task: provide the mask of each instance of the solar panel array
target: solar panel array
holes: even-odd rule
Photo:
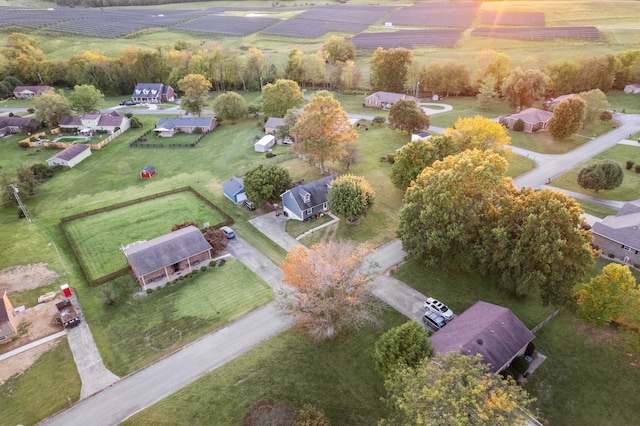
[[[597,28],[592,26],[585,27],[556,27],[534,28],[477,28],[472,31],[470,35],[478,36],[482,36],[500,38],[510,38],[528,40],[548,40],[558,38],[576,38],[597,39],[601,39],[601,34]]]
[[[481,23],[485,25],[511,25],[534,26],[545,26],[545,15],[541,12],[504,12],[490,11],[482,13]]]
[[[390,16],[387,20],[395,25],[420,26],[441,27],[459,27],[466,28],[472,25],[476,18],[482,2],[431,2],[427,3],[418,3],[414,5],[403,8]]]
[[[392,32],[371,33],[359,34],[353,37],[352,40],[358,49],[375,49],[379,47],[387,49],[392,48],[403,47],[409,49],[428,46],[437,47],[454,47],[465,29],[432,29],[428,30],[404,30]]]
[[[295,17],[282,22],[266,29],[263,33],[273,35],[310,38],[317,38],[331,31],[357,33],[364,31],[372,24],[378,21],[395,7],[377,6],[323,6],[310,9]]]
[[[280,22],[280,19],[261,17],[247,17],[214,15],[210,15],[204,17],[178,24],[174,28],[182,30],[195,32],[214,33],[238,36],[244,36],[261,31],[274,24]]]

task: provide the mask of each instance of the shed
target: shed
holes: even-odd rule
[[[73,167],[86,158],[91,155],[91,149],[89,145],[83,144],[73,144],[46,160],[49,166],[50,167],[59,166]]]
[[[275,143],[275,136],[273,135],[266,135],[263,137],[258,141],[254,144],[254,148],[255,152],[267,152]]]
[[[149,179],[155,175],[156,171],[155,167],[151,165],[147,165],[140,173],[140,177],[143,179]]]
[[[274,117],[269,117],[265,123],[264,128],[264,132],[267,134],[275,134],[277,129],[277,127],[285,125],[284,120],[285,119]]]
[[[235,203],[239,203],[247,200],[244,187],[243,179],[234,176],[229,179],[223,183],[222,188],[223,186],[224,195],[228,198]]]

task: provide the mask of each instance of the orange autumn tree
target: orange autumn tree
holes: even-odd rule
[[[317,244],[308,249],[302,246],[296,246],[287,255],[282,265],[284,276],[283,282],[291,287],[280,293],[279,304],[284,311],[295,317],[298,326],[304,334],[317,341],[336,337],[344,329],[357,329],[368,324],[378,324],[377,316],[383,304],[370,293],[370,285],[373,277],[370,271],[372,266],[366,256],[372,252],[366,245],[359,245],[349,242],[331,242],[324,244]]]

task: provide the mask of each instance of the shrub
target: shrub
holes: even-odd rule
[[[179,282],[180,281],[184,280],[184,276],[179,276],[181,277],[178,277]]]
[[[36,141],[36,137],[34,136],[32,136],[28,139],[32,142],[35,142]]]
[[[213,267],[212,268],[216,266],[216,262],[212,260],[212,261],[209,262],[209,267]]]
[[[200,271],[204,272],[208,269],[204,266],[202,266],[200,269]]]
[[[612,120],[613,116],[611,112],[604,110],[600,115],[600,120],[603,121],[608,121]]]
[[[525,356],[532,356],[535,350],[535,346],[533,342],[530,342],[525,350]]]
[[[293,426],[330,426],[330,422],[323,411],[310,404],[306,404],[297,412]]]
[[[101,293],[102,301],[105,307],[115,306],[119,298],[119,293],[115,290],[111,288],[109,288],[103,287]]]
[[[524,122],[522,119],[518,119],[514,124],[513,126],[513,130],[516,131],[523,131],[524,129]]]
[[[277,156],[274,154],[270,151],[269,151],[265,154],[266,158],[271,158]]]
[[[16,115],[12,112],[11,111],[8,115],[8,117],[13,117]]]
[[[29,142],[24,141],[20,141],[18,145],[20,146],[18,147],[24,148],[28,148],[30,147]]]
[[[391,163],[389,164],[394,164],[395,162],[395,155],[391,154],[390,154],[388,155],[387,156],[387,162]]]
[[[218,267],[220,267],[222,266],[226,263],[226,259],[222,258],[224,259],[220,259],[218,263]]]
[[[631,170],[634,165],[634,161],[632,160],[627,160],[626,163],[626,168],[627,170]]]
[[[202,128],[200,127],[196,127],[193,131],[194,134],[202,134],[203,132]]]
[[[386,118],[382,116],[375,116],[372,121],[373,124],[378,124],[380,125],[385,123],[386,122]]]
[[[146,292],[148,295],[153,293],[154,290],[150,288],[148,288],[147,287]]]
[[[640,165],[635,165],[635,168],[634,169],[636,173],[640,173]]]

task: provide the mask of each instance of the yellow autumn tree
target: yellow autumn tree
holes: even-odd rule
[[[351,242],[335,242],[317,244],[308,249],[302,246],[296,246],[287,255],[282,265],[284,276],[283,282],[291,287],[282,291],[279,296],[280,308],[294,317],[299,328],[304,334],[317,341],[336,337],[344,329],[357,329],[365,325],[378,322],[377,315],[381,307],[381,302],[370,293],[370,285],[372,278],[370,263],[366,258],[370,251],[366,245],[357,245]]]
[[[345,145],[354,142],[359,136],[349,121],[348,115],[342,108],[339,101],[328,96],[314,96],[309,104],[305,106],[296,123],[291,129],[290,133],[295,142],[293,146],[294,151],[304,156],[312,163],[317,163],[320,167],[321,173],[325,174],[325,162],[330,161],[340,161],[346,154]]]
[[[507,148],[510,144],[511,138],[507,135],[506,130],[502,125],[488,118],[480,116],[459,118],[452,128],[445,129],[444,134],[453,138],[457,144],[460,150],[477,149],[484,151],[491,150],[507,158],[511,155],[511,151]]]

